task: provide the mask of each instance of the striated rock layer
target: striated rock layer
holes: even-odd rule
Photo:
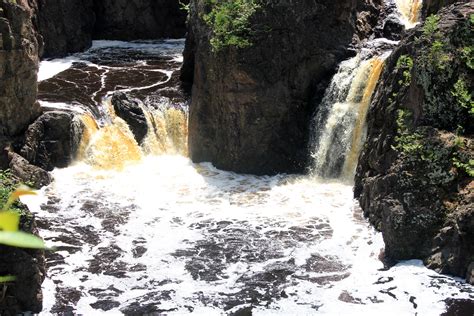
[[[386,247],[386,257],[393,259],[421,258],[427,266],[441,272],[465,277],[473,283],[474,253],[474,165],[474,152],[473,71],[473,26],[474,3],[451,5],[440,11],[438,17],[431,17],[404,39],[389,59],[375,95],[368,118],[368,138],[359,161],[356,178],[355,195],[372,224],[382,231]]]
[[[203,18],[210,10],[204,0],[192,0],[182,79],[193,83],[189,127],[189,145],[191,158],[196,162],[209,161],[219,168],[245,173],[270,174],[281,172],[300,172],[304,170],[308,154],[307,148],[310,116],[313,111],[312,100],[320,98],[327,82],[339,62],[350,54],[348,47],[357,35],[366,33],[363,28],[356,25],[357,9],[363,3],[369,7],[371,2],[346,0],[342,1],[323,0],[319,1],[260,1],[260,8],[251,16],[248,38],[252,45],[242,48],[228,46],[217,51],[210,46],[212,31]],[[371,10],[364,8],[368,15]]]

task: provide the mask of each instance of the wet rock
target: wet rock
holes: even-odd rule
[[[148,131],[148,126],[145,114],[140,101],[131,97],[124,93],[115,93],[112,97],[112,104],[117,115],[121,118],[126,121],[135,137],[136,141],[140,144],[145,137]]]
[[[57,111],[52,111],[44,114],[29,127],[25,135],[25,144],[21,150],[21,155],[27,159],[31,163],[49,171],[57,167],[66,167],[75,159],[80,143],[84,126],[81,120],[72,113]]]
[[[0,245],[0,275],[12,275],[16,276],[16,280],[1,287],[5,290],[4,296],[0,301],[0,314],[5,316],[20,314],[27,311],[35,313],[39,313],[42,309],[42,301],[43,299],[41,285],[45,277],[45,265],[44,252],[40,250],[33,250],[10,247]],[[25,208],[22,212],[20,222],[20,230],[38,235],[38,231],[36,227],[36,223],[33,215]]]
[[[449,6],[439,12],[440,20],[436,24],[436,30],[424,34],[422,24],[410,32],[388,59],[368,115],[368,137],[360,158],[356,176],[355,193],[365,214],[373,225],[382,232],[386,247],[385,254],[389,259],[423,259],[427,266],[439,272],[465,277],[468,267],[474,260],[474,182],[467,169],[455,162],[461,159],[466,163],[474,158],[474,147],[472,117],[456,95],[460,80],[469,92],[474,85],[472,71],[463,57],[456,55],[466,46],[472,45],[472,30],[469,20],[474,11],[474,3],[467,3]],[[439,41],[443,47],[439,53],[433,51],[434,41]]]
[[[32,11],[26,3],[26,1],[0,1],[0,7],[0,110],[0,140],[5,137],[5,139],[0,143],[2,151],[5,144],[8,144],[8,140],[13,136],[23,132],[30,123],[40,115],[40,105],[36,102],[37,88],[38,50],[38,41],[31,21]]]
[[[189,2],[189,0],[179,1],[169,0],[94,0],[94,8],[97,18],[94,29],[94,37],[98,39],[128,40],[167,38],[180,38],[185,36],[186,30],[186,24],[185,26],[187,12],[181,7]]]
[[[34,188],[38,189],[51,183],[52,179],[51,175],[43,169],[34,165],[30,164],[26,159],[15,153],[10,153],[10,164],[9,166],[12,172],[12,174],[19,178],[22,182],[27,183]]]
[[[246,173],[263,174],[304,171],[307,154],[307,146],[311,114],[314,110],[313,101],[321,97],[327,80],[334,71],[337,63],[350,54],[347,48],[352,41],[356,31],[357,6],[366,1],[283,1],[266,3],[250,18],[251,30],[248,40],[253,44],[245,48],[225,47],[216,52],[210,45],[211,30],[201,17],[209,10],[202,0],[191,1],[190,29],[186,47],[182,78],[188,80],[193,72],[193,95],[190,107],[189,132],[190,155],[194,162],[210,161],[218,168]],[[194,70],[188,69],[194,65]]]
[[[405,28],[403,24],[401,23],[399,18],[394,14],[392,14],[386,19],[385,19],[382,32],[383,37],[392,40],[400,40]]]

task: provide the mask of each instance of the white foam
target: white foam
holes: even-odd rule
[[[72,66],[74,62],[80,61],[80,59],[74,56],[70,56],[70,57],[54,59],[50,60],[44,60],[40,62],[38,74],[38,82],[43,81],[49,79],[62,72],[68,69]]]
[[[289,297],[275,301],[267,307],[254,307],[254,315],[311,315],[316,313],[315,306],[319,306],[318,315],[392,315],[394,311],[401,315],[408,315],[417,312],[421,315],[437,315],[444,310],[443,300],[449,297],[469,298],[468,291],[461,293],[462,284],[457,280],[447,277],[448,283],[436,282],[436,273],[427,269],[418,261],[403,262],[388,271],[379,271],[383,266],[377,257],[383,246],[381,235],[375,232],[361,216],[359,208],[352,198],[352,186],[327,182],[303,176],[290,176],[258,177],[221,171],[208,164],[192,164],[189,159],[179,156],[148,156],[141,163],[128,165],[123,171],[101,171],[81,163],[68,168],[52,171],[56,182],[41,191],[39,197],[25,197],[25,201],[41,220],[51,223],[51,228],[40,232],[47,239],[54,239],[61,235],[80,239],[83,243],[79,251],[69,255],[64,250],[66,264],[60,264],[49,271],[49,280],[44,283],[46,316],[54,304],[55,285],[51,280],[62,283],[86,293],[75,306],[76,313],[88,315],[100,314],[89,305],[99,300],[88,292],[92,289],[106,289],[111,286],[123,292],[111,299],[121,304],[107,313],[120,314],[119,309],[139,300],[144,295],[153,291],[170,291],[171,300],[151,302],[164,309],[178,308],[173,314],[188,314],[187,306],[193,306],[196,315],[220,315],[224,312],[218,307],[201,302],[196,295],[201,292],[212,301],[222,299],[222,292],[232,296],[243,288],[239,280],[245,274],[264,271],[269,265],[294,259],[297,265],[302,265],[314,254],[335,258],[349,268],[343,271],[317,273],[300,269],[283,288]],[[209,228],[195,228],[204,223],[216,223],[220,221],[233,222],[230,226],[242,230],[244,240],[246,230],[259,231],[268,244],[282,250],[283,256],[260,262],[242,261],[227,263],[223,272],[228,277],[208,282],[193,279],[185,264],[190,258],[171,255],[179,249],[192,249],[196,242],[210,237]],[[130,266],[141,264],[146,266],[146,272],[128,272],[124,278],[88,273],[89,260],[101,253],[98,248],[118,245],[124,251],[116,261],[124,261]],[[315,221],[329,226],[312,230],[321,234],[330,227],[333,231],[331,237],[307,241],[293,240],[290,246],[281,244],[278,238],[264,237],[266,232],[277,231],[286,232],[292,227],[303,227]],[[99,243],[95,245],[86,242],[75,232],[77,227],[90,229],[99,236]],[[349,273],[347,278],[324,285],[309,281],[306,277],[336,276]],[[123,223],[116,223],[117,234],[103,229],[103,219],[109,216],[124,217]],[[60,210],[51,212],[41,209],[41,204],[51,197],[57,197]],[[132,251],[136,240],[142,240],[147,251],[141,258],[134,257]],[[338,299],[344,291],[362,304],[343,303]],[[392,287],[396,299],[380,292]],[[418,306],[415,310],[409,299],[415,295]],[[384,284],[375,284],[380,278],[393,280]],[[89,201],[93,201],[93,209],[82,206]],[[376,298],[384,302],[372,303],[370,298]],[[163,279],[171,282],[158,285]],[[247,304],[242,302],[235,310]],[[64,247],[65,240],[57,244]]]

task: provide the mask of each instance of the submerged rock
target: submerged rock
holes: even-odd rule
[[[465,49],[473,45],[472,23],[470,18],[474,12],[474,3],[467,3],[449,6],[417,28],[404,39],[388,60],[368,116],[368,138],[359,161],[356,178],[355,195],[372,224],[382,231],[386,247],[386,255],[393,259],[422,258],[427,266],[440,272],[465,277],[472,282],[468,268],[474,260],[474,188],[472,159],[474,161],[473,113],[469,113],[474,83],[472,73],[472,53]]]
[[[213,31],[203,18],[211,10],[204,0],[192,0],[182,79],[189,82],[193,73],[192,101],[190,106],[189,133],[190,156],[196,162],[209,161],[219,168],[245,173],[266,174],[303,171],[308,153],[307,146],[311,113],[314,109],[312,100],[320,98],[328,79],[339,62],[350,54],[348,47],[358,32],[365,33],[356,23],[357,9],[364,1],[294,1],[262,2],[249,19],[249,30],[238,36],[234,45],[216,45],[216,38],[212,37]]]

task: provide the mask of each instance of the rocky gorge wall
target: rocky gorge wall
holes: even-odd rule
[[[474,141],[473,68],[473,55],[474,3],[462,3],[445,7],[436,15],[430,17],[406,37],[390,57],[375,95],[368,117],[368,138],[360,159],[356,177],[355,194],[372,224],[382,231],[386,247],[386,256],[390,259],[422,258],[427,266],[441,272],[465,277],[473,283],[474,253],[473,243],[474,237]]]
[[[249,14],[248,29],[236,35],[229,30],[229,39],[215,22],[213,29],[210,21],[215,13],[207,0],[193,0],[190,8],[189,27],[182,78],[189,83],[193,81],[189,125],[189,146],[191,158],[196,162],[210,161],[219,168],[245,173],[270,174],[281,172],[299,172],[304,171],[308,153],[309,120],[314,109],[313,100],[320,98],[327,82],[339,62],[351,54],[349,47],[357,37],[358,28],[357,23],[358,9],[364,5],[377,13],[377,2],[369,1],[258,1],[253,13]],[[218,46],[221,40],[235,44]],[[238,8],[239,13],[253,8]]]
[[[82,51],[90,47],[93,39],[110,40],[130,40],[168,38],[177,38],[184,37],[186,32],[185,22],[187,13],[180,7],[188,2],[183,0],[181,5],[179,1],[171,0],[120,0],[116,1],[106,0],[30,0],[36,11],[34,20],[38,31],[44,38],[44,46],[43,57],[59,57],[72,53]]]

